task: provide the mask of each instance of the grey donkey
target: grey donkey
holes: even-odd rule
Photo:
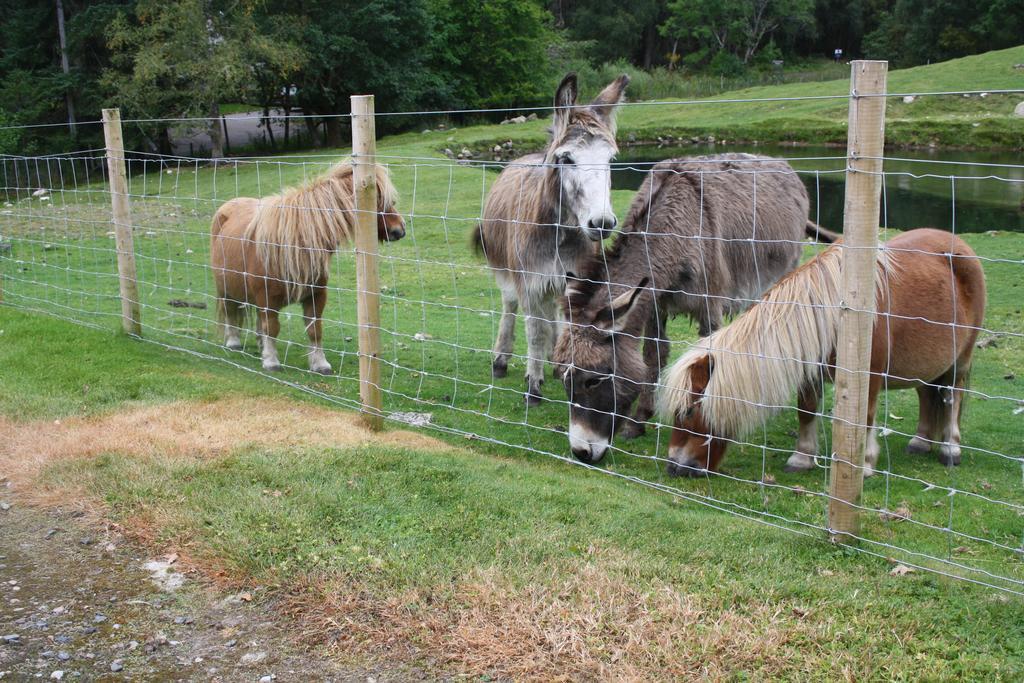
[[[559,326],[557,300],[564,292],[566,271],[579,270],[583,263],[600,250],[601,241],[610,235],[618,223],[610,205],[610,163],[617,151],[615,136],[615,113],[629,80],[624,74],[604,88],[589,105],[577,105],[577,78],[571,73],[562,80],[555,94],[555,112],[549,141],[543,153],[526,155],[510,163],[494,182],[486,201],[481,224],[472,233],[475,249],[484,254],[502,293],[502,314],[493,353],[492,375],[499,378],[506,376],[514,339],[516,313],[522,305],[527,333],[526,401],[530,406],[540,403],[545,363],[550,357]]]

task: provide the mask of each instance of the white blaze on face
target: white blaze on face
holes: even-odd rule
[[[697,464],[700,453],[693,453],[691,446],[695,441],[694,439],[687,439],[684,446],[672,446],[669,450],[669,459],[674,463],[681,466],[692,467],[700,467]]]
[[[570,420],[569,433],[570,446],[574,453],[579,452],[587,452],[592,460],[602,457],[610,444],[608,438],[594,433],[589,427],[574,420]]]
[[[615,217],[611,205],[610,187],[611,183],[610,162],[616,150],[606,141],[599,138],[593,138],[587,145],[568,146],[557,151],[556,157],[567,153],[574,163],[560,166],[563,192],[563,201],[567,201],[578,219],[580,228],[592,239],[602,239],[601,230],[611,231],[615,224]]]

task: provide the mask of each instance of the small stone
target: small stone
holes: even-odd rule
[[[20,644],[20,634],[9,634],[1,637],[0,636],[0,640],[6,645],[16,645]]]
[[[83,628],[83,633],[86,635],[91,635],[96,633],[97,632],[97,628],[92,626],[88,626],[88,627]]]
[[[0,511],[7,511],[11,509],[11,505],[9,503],[5,502],[0,502]]]
[[[259,683],[272,683],[272,681],[276,680],[276,675],[270,674],[272,675],[266,675],[259,678]]]
[[[114,660],[110,665],[110,670],[115,673],[122,671],[124,667],[122,660]]]
[[[54,670],[50,675],[50,679],[57,680],[62,680],[64,676],[64,672],[61,670]]]
[[[1016,105],[1014,112],[1014,116],[1024,118],[1024,100]]]
[[[254,666],[264,661],[268,656],[265,651],[260,651],[254,652],[247,653],[241,657],[240,662],[241,666]]]
[[[228,641],[225,644],[226,647],[235,647],[237,643],[237,640],[233,639]]]
[[[65,651],[58,651],[57,658],[62,661],[67,661],[71,659],[71,657],[69,653]]]
[[[95,623],[101,623],[105,622],[107,619],[106,615],[100,614],[96,614],[93,619],[94,624]]]

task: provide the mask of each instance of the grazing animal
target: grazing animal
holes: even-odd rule
[[[637,193],[614,245],[602,255],[592,256],[566,290],[563,306],[569,323],[561,332],[553,357],[570,400],[570,446],[575,456],[585,462],[600,462],[617,430],[627,439],[643,433],[645,421],[654,414],[654,385],[670,351],[664,330],[668,316],[683,313],[698,321],[702,335],[717,329],[724,314],[737,312],[761,295],[765,289],[798,264],[805,233],[829,241],[834,235],[807,220],[809,201],[802,181],[786,162],[769,158],[733,154],[664,161],[654,166]],[[640,396],[635,416],[626,418],[636,397]]]
[[[353,191],[353,164],[346,160],[334,166],[323,176],[304,186],[260,199],[241,197],[226,202],[215,212],[211,226],[211,263],[218,296],[218,316],[223,326],[226,348],[241,350],[240,330],[244,323],[246,304],[256,307],[263,368],[272,371],[281,370],[275,343],[280,328],[277,312],[287,304],[302,302],[306,330],[311,344],[308,356],[310,370],[327,375],[333,371],[323,353],[321,319],[326,301],[330,259],[339,247],[354,237],[356,209]],[[397,194],[386,168],[378,165],[375,174],[378,194],[377,229],[379,241],[396,241],[405,235],[404,219],[396,211]]]
[[[842,248],[836,244],[818,255],[768,291],[762,300],[728,326],[700,342],[667,371],[660,401],[663,415],[675,423],[670,445],[668,473],[693,476],[718,468],[730,439],[737,439],[781,409],[798,391],[799,431],[796,449],[786,463],[786,471],[810,470],[818,450],[816,423],[823,381],[832,378],[843,293],[841,281]],[[972,351],[982,322],[986,300],[985,278],[976,254],[959,237],[934,229],[916,229],[893,238],[879,250],[876,274],[876,313],[872,338],[868,414],[869,435],[865,450],[865,475],[871,475],[880,451],[873,423],[880,389],[916,388],[919,399],[919,425],[906,450],[923,454],[938,445],[938,460],[948,466],[960,464],[960,420],[963,392],[971,367]]]
[[[472,239],[477,251],[484,254],[501,291],[503,311],[493,352],[492,375],[505,377],[514,339],[516,313],[521,304],[526,320],[528,355],[526,375],[526,402],[532,406],[540,402],[545,363],[550,355],[559,324],[556,301],[565,289],[565,271],[578,270],[581,262],[600,249],[601,240],[609,236],[617,224],[610,201],[610,162],[617,151],[615,136],[615,112],[629,80],[624,74],[603,89],[590,105],[576,106],[577,82],[575,74],[567,75],[556,91],[554,120],[548,145],[542,153],[523,156],[505,168],[492,186],[484,208],[482,223],[475,228]]]

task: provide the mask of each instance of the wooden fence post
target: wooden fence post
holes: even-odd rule
[[[102,109],[112,208],[112,220],[115,230],[115,240],[117,255],[123,328],[126,333],[141,337],[141,322],[129,197],[120,113],[119,109]]]
[[[355,205],[357,210],[355,238],[357,293],[357,308],[359,331],[360,396],[365,420],[371,429],[380,430],[383,424],[380,359],[380,324],[379,305],[380,293],[378,268],[376,152],[374,108],[374,97],[370,95],[351,96]]]
[[[863,487],[863,474],[872,332],[876,305],[875,281],[884,144],[885,96],[887,72],[887,61],[852,61],[848,130],[848,152],[845,196],[842,274],[843,300],[836,351],[833,435],[828,524],[832,541],[847,543],[855,540],[859,532],[858,507]]]

